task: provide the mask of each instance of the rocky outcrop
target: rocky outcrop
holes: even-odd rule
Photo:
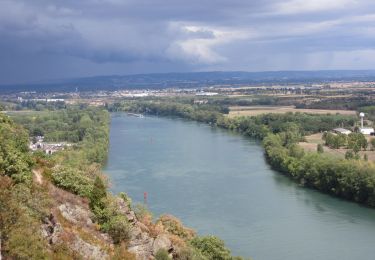
[[[63,229],[60,223],[57,222],[56,219],[52,213],[49,216],[43,219],[42,230],[41,229],[42,235],[42,236],[46,238],[50,244],[56,244],[58,243],[60,234],[63,232]]]
[[[71,242],[70,246],[73,251],[77,252],[86,259],[99,260],[105,259],[109,259],[109,258],[108,254],[107,254],[97,246],[90,244],[83,240],[78,236],[76,235],[72,242]]]
[[[135,219],[135,221],[130,231],[130,239],[128,245],[128,251],[135,254],[138,260],[146,260],[150,259],[153,253],[153,247],[154,239],[150,236],[148,232],[144,232],[141,227],[143,224]]]
[[[149,227],[138,220],[134,212],[127,205],[121,198],[117,198],[117,206],[121,214],[125,215],[128,219],[131,224],[130,234],[130,238],[128,244],[128,251],[135,254],[138,260],[144,260],[153,259],[155,254],[161,249],[166,249],[169,253],[173,252],[174,248],[172,243],[169,238],[167,234],[160,234],[153,238],[150,231]]]
[[[91,212],[83,208],[78,205],[74,205],[68,202],[63,204],[62,204],[57,208],[59,209],[62,216],[67,220],[76,225],[79,224],[83,224],[86,226],[90,226],[93,224],[91,218]]]
[[[159,234],[154,241],[153,246],[153,254],[155,255],[160,249],[164,249],[168,251],[170,254],[173,250],[173,246],[172,243],[169,238],[166,234]]]

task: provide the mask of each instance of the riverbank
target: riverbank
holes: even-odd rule
[[[32,136],[43,136],[48,140],[72,142],[76,145],[50,155],[39,152],[31,154],[30,165],[24,166],[26,159],[20,161],[21,168],[19,173],[0,168],[0,172],[13,178],[8,183],[6,177],[0,176],[0,185],[6,191],[12,187],[12,182],[21,182],[25,187],[44,191],[36,196],[36,199],[49,201],[39,209],[43,214],[29,216],[27,212],[22,215],[36,223],[32,227],[41,230],[24,243],[12,242],[13,249],[8,241],[13,241],[14,234],[0,225],[0,233],[7,239],[3,239],[2,254],[7,257],[18,257],[25,256],[29,259],[72,257],[76,256],[92,259],[171,259],[242,259],[232,256],[221,239],[211,236],[201,237],[196,235],[194,231],[184,227],[178,219],[168,215],[164,215],[153,221],[152,215],[144,205],[132,205],[130,198],[124,193],[114,196],[108,190],[108,179],[100,169],[107,159],[109,140],[109,115],[107,111],[95,108],[81,109],[70,108],[49,113],[34,114],[32,118],[26,114],[20,115],[14,119],[26,128]],[[24,246],[37,239],[40,243],[26,253]],[[7,200],[12,194],[10,189],[8,193],[0,192],[1,199]],[[27,132],[22,130],[22,144],[28,142]],[[21,154],[25,154],[25,158],[29,158],[28,149],[22,147]],[[29,204],[33,198],[30,191],[26,200]],[[0,116],[0,129],[3,129],[2,121]],[[1,217],[8,216],[2,211]],[[34,182],[30,177],[34,173]]]
[[[206,123],[227,129],[235,130],[247,136],[265,140],[265,153],[271,166],[275,169],[305,186],[335,196],[360,203],[375,208],[375,168],[371,162],[341,159],[335,159],[330,156],[314,153],[304,152],[302,148],[298,147],[298,142],[302,141],[305,135],[330,130],[338,125],[347,126],[354,124],[355,117],[344,115],[316,115],[300,113],[274,114],[268,114],[251,117],[243,117],[231,118],[223,116],[215,106],[195,106],[173,102],[137,101],[127,105],[126,109],[133,112],[167,116],[176,116]],[[304,160],[312,162],[316,161],[320,164],[304,165]],[[280,140],[274,141],[269,141],[276,136]],[[322,164],[326,167],[318,167]]]
[[[264,259],[275,260],[282,259],[297,260],[324,259],[328,260],[362,258],[372,258],[375,227],[375,211],[357,204],[335,198],[312,189],[305,188],[279,172],[273,171],[265,159],[264,152],[261,142],[240,133],[189,120],[174,117],[146,116],[142,118],[129,117],[124,113],[112,113],[109,156],[105,171],[112,181],[111,189],[115,194],[125,189],[135,202],[144,202],[143,192],[149,193],[147,198],[149,207],[156,216],[171,211],[188,226],[194,228],[200,235],[213,234],[223,239],[227,245],[235,255],[250,256],[254,259]]]

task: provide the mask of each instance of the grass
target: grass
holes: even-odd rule
[[[293,106],[231,106],[230,109],[229,115],[230,117],[241,116],[254,116],[267,113],[278,113],[297,112],[315,114],[334,114],[351,115],[355,115],[357,111],[347,110],[335,110],[313,109],[298,109]]]
[[[316,133],[318,134],[308,135],[310,136],[305,136],[306,142],[300,142],[299,145],[307,152],[316,152],[317,150],[317,144],[324,144],[324,142],[322,139],[322,133]],[[325,153],[338,158],[345,158],[345,153],[349,150],[344,148],[336,149],[332,149],[327,146],[324,146],[324,153]],[[371,161],[375,162],[375,151],[370,151],[371,145],[369,144],[368,150],[364,151],[360,151],[359,154],[360,155],[362,159],[366,153],[369,161]],[[370,143],[370,141],[373,137],[370,136],[366,136],[366,138]]]

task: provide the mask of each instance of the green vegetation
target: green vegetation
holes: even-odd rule
[[[63,142],[70,142],[75,145],[52,155],[47,158],[54,166],[49,176],[50,180],[57,186],[80,196],[88,198],[90,207],[95,215],[95,219],[100,226],[101,230],[108,233],[113,239],[115,243],[120,243],[128,238],[129,230],[129,225],[125,216],[121,215],[118,211],[116,203],[116,198],[107,193],[107,184],[104,177],[101,172],[101,165],[106,161],[108,149],[109,133],[109,115],[107,111],[93,108],[82,110],[75,108],[57,111],[48,113],[43,113],[20,114],[14,115],[14,120],[25,127],[29,132],[31,137],[40,135],[44,135],[46,141]],[[24,145],[21,147],[25,153],[28,151],[28,140],[26,131],[23,131],[24,137],[15,140],[23,140]],[[8,175],[13,175],[19,179],[18,175],[27,171],[23,170],[26,166],[20,164],[17,174],[10,170]],[[21,158],[20,162],[23,163],[28,162],[28,160]],[[30,169],[27,173],[31,176]],[[7,148],[6,151],[13,151]],[[11,153],[17,155],[17,153],[13,152]]]
[[[224,260],[232,259],[229,249],[226,248],[223,241],[220,239],[216,237],[212,236],[207,236],[205,237],[198,237],[194,238],[191,242],[192,246],[202,253],[207,259]]]
[[[32,168],[34,161],[28,152],[28,140],[26,131],[19,126],[13,123],[7,116],[0,114],[0,237],[2,244],[2,253],[6,257],[17,259],[44,259],[48,258],[48,253],[45,249],[46,245],[39,231],[40,225],[40,220],[47,214],[45,209],[48,204],[45,192],[32,184]]]
[[[156,260],[168,260],[170,259],[167,250],[163,249],[159,249],[156,254],[155,257]]]
[[[351,134],[347,137],[342,135],[325,134],[326,144],[333,148],[339,148],[345,145],[355,153],[348,152],[345,159],[338,159],[323,153],[307,153],[297,144],[304,139],[304,135],[331,130],[339,125],[345,127],[354,125],[356,119],[352,116],[336,115],[317,115],[301,113],[267,114],[250,117],[240,117],[230,118],[225,116],[215,108],[211,108],[195,106],[186,104],[164,103],[150,101],[146,102],[134,102],[122,107],[128,111],[142,112],[159,115],[176,116],[209,123],[224,128],[237,131],[254,138],[262,139],[268,161],[273,168],[292,178],[305,186],[317,189],[326,193],[375,207],[375,167],[372,163],[362,160],[358,160],[357,151],[367,148],[367,142],[363,135],[358,133]]]
[[[317,144],[317,152],[319,153],[323,153],[324,151],[323,145],[321,144]]]
[[[265,138],[263,142],[268,160],[272,167],[296,180],[305,186],[314,188],[327,193],[374,207],[375,205],[375,166],[371,163],[362,161],[338,159],[317,153],[305,153],[301,150],[299,154],[292,151],[296,146],[292,143],[284,145],[285,141],[283,135],[279,134],[270,134]],[[351,160],[354,156],[349,154],[346,157]]]
[[[350,149],[351,149],[356,153],[357,153],[362,149],[366,150],[368,143],[364,135],[360,133],[350,133],[349,135],[341,134],[335,134],[327,132],[323,134],[323,140],[325,140],[325,144],[331,148],[336,149],[343,147]]]

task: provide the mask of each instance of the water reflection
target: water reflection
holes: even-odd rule
[[[371,259],[374,252],[373,245],[375,241],[375,210],[370,209],[304,188],[282,175],[271,170],[265,162],[263,150],[258,142],[231,132],[201,124],[184,120],[149,117],[139,119],[116,114],[112,118],[110,154],[106,169],[112,181],[112,192],[126,191],[136,201],[143,201],[143,192],[148,191],[150,208],[157,214],[168,212],[180,217],[186,224],[196,229],[202,234],[214,234],[223,238],[235,254],[247,256],[251,256],[255,259],[351,259],[356,258]]]

